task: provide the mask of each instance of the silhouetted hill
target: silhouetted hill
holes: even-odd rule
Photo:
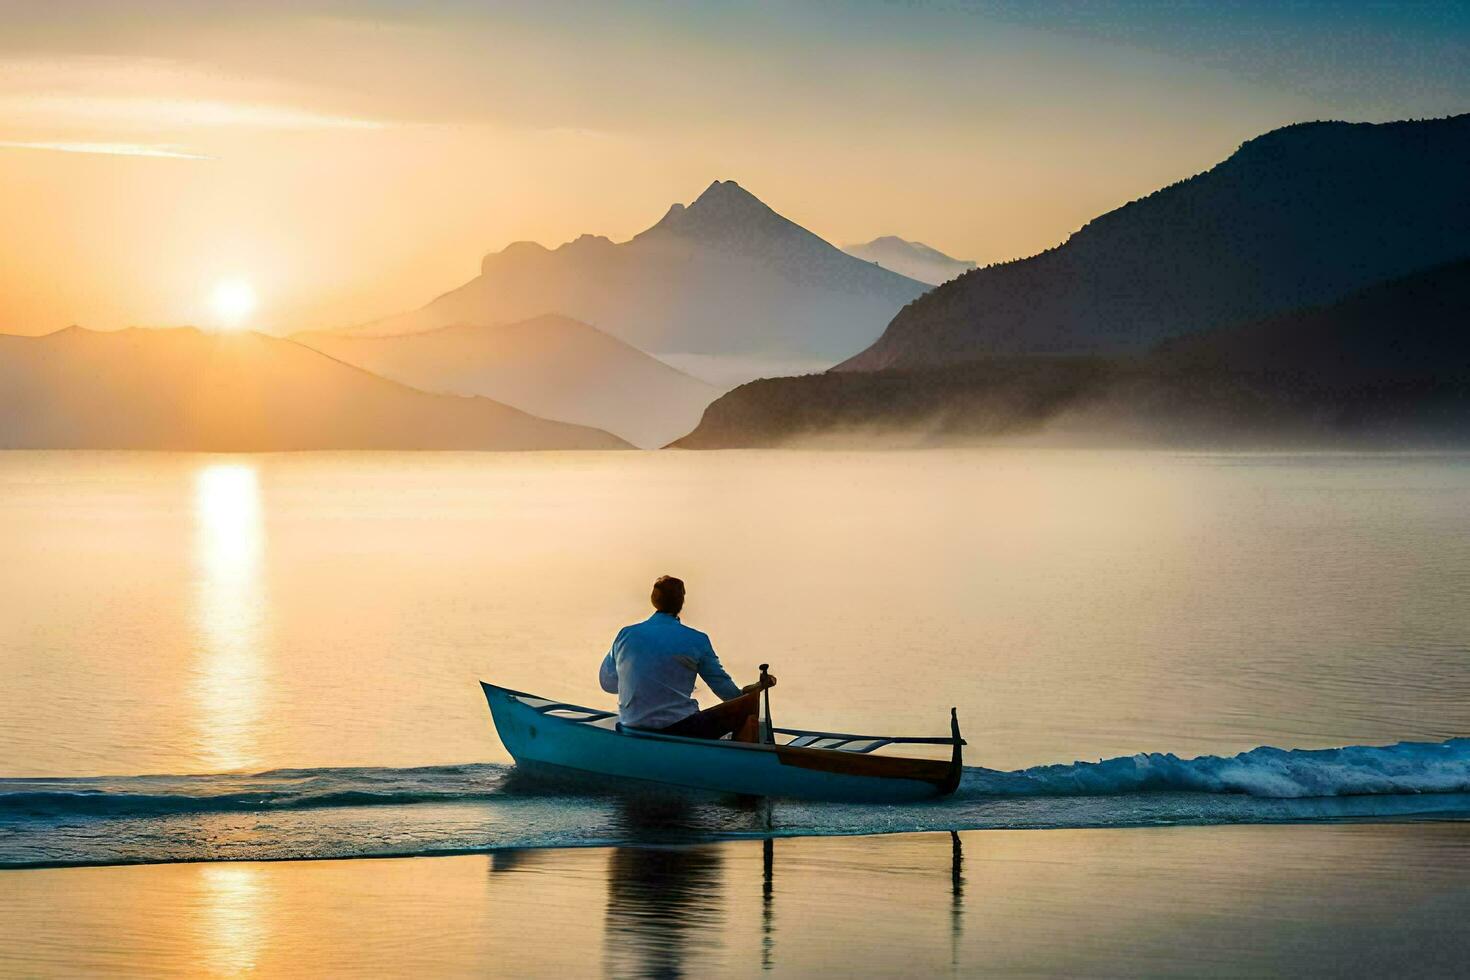
[[[383,337],[364,337],[335,334],[299,334],[294,339],[348,363],[426,391],[486,396],[540,417],[602,428],[643,447],[658,447],[691,430],[719,391],[592,327],[565,317],[548,315],[516,323],[497,326],[454,326],[412,334]]]
[[[675,444],[686,449],[767,446],[821,439],[858,444],[964,442],[1017,438],[1070,444],[1383,446],[1470,445],[1470,264],[1468,259],[1364,289],[1333,303],[1180,338],[1142,356],[999,355],[941,368],[845,372],[753,382],[725,395],[708,408],[698,429]]]
[[[1288,384],[1346,386],[1385,377],[1413,377],[1437,375],[1470,376],[1470,262],[1468,258],[1362,289],[1334,303],[1294,311],[1230,327],[1208,330],[1166,341],[1157,348],[1154,360],[1178,370],[1204,368],[1216,371],[1268,374]]]
[[[977,267],[974,261],[956,259],[923,243],[910,241],[894,236],[882,236],[865,243],[844,245],[842,250],[851,255],[921,282],[939,285]]]
[[[626,449],[626,443],[603,431],[543,420],[487,399],[429,394],[370,374],[288,340],[254,334],[209,334],[190,328],[94,332],[74,327],[41,337],[0,336],[0,448],[53,448],[260,451],[318,449]]]
[[[922,284],[853,258],[770,209],[732,181],[715,181],[691,206],[674,205],[658,223],[625,243],[587,234],[554,250],[523,241],[484,257],[480,276],[415,311],[344,331],[359,334],[403,334],[458,324],[502,324],[555,312],[579,320],[709,380],[743,380],[761,373],[827,366],[868,346],[901,307],[927,288]]]
[[[932,291],[900,312],[875,345],[839,366],[843,370],[936,366],[994,354],[1138,351],[1166,338],[1330,300],[1353,289],[1470,254],[1470,114],[1441,120],[1379,124],[1313,123],[1290,126],[1248,141],[1223,164],[1097,218],[1055,249],[1021,261],[975,270]]]

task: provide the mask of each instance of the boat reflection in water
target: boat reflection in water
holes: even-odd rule
[[[761,961],[763,970],[769,970],[773,964],[774,938],[774,839],[767,838],[762,841],[763,856],[762,867],[762,913],[761,917],[762,929]]]
[[[777,851],[794,843],[767,837],[759,841],[759,878],[754,860],[757,842],[668,844],[700,823],[699,806],[668,799],[628,799],[620,809],[621,831],[637,845],[610,848],[607,867],[607,900],[604,921],[604,973],[615,976],[629,975],[671,977],[728,970],[749,971],[757,951],[761,970],[774,970],[778,964],[779,906],[776,866]],[[790,914],[802,920],[789,940],[791,959],[784,967],[799,970],[821,963],[822,937],[805,926],[835,911],[812,885],[823,878],[820,857],[814,862],[810,854],[812,841],[806,841],[805,857],[796,857],[796,891],[788,897]],[[939,890],[947,877],[948,932],[951,965],[958,966],[962,957],[964,906],[964,844],[957,833],[950,833],[947,861],[928,866],[895,868],[905,877],[929,878]],[[754,805],[763,814],[764,803]]]
[[[750,973],[758,970],[810,976],[831,962],[863,962],[875,973],[959,969],[976,950],[965,950],[966,882],[961,835],[931,833],[879,839],[837,837],[755,838],[768,832],[770,813],[764,801],[713,801],[688,795],[656,794],[618,796],[610,831],[621,844],[600,851],[506,850],[488,856],[491,905],[499,910],[537,904],[542,911],[510,921],[494,942],[553,947],[588,975],[669,977]],[[883,908],[881,924],[872,919],[876,907]],[[895,933],[906,941],[892,944]]]
[[[960,964],[961,939],[963,935],[964,889],[965,882],[963,869],[964,861],[962,840],[958,832],[951,830],[951,869],[950,873],[951,883],[950,921],[951,929],[951,968],[958,968]]]

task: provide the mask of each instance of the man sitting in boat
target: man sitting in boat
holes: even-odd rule
[[[619,695],[619,721],[624,725],[688,737],[717,739],[729,736],[742,741],[758,741],[758,692],[777,683],[774,676],[764,674],[764,681],[739,687],[723,667],[706,634],[684,625],[679,618],[686,597],[683,580],[663,575],[653,585],[651,600],[656,611],[648,620],[620,629],[600,668],[600,684],[605,691]],[[696,677],[701,678],[724,702],[702,711],[692,696]]]

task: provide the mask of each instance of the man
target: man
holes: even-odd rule
[[[623,725],[696,738],[722,738],[728,735],[743,741],[757,741],[758,692],[763,689],[760,682],[739,688],[722,666],[706,634],[683,625],[678,618],[685,601],[685,584],[678,578],[662,575],[653,585],[651,600],[656,612],[647,620],[620,630],[600,667],[601,688],[619,696],[619,718]],[[692,694],[696,677],[701,678],[724,703],[701,712]],[[776,679],[766,674],[766,686],[774,686]]]

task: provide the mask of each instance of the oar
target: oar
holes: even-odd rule
[[[761,695],[765,712],[763,738],[764,744],[775,744],[772,719],[770,715],[768,673],[769,664],[761,664],[759,681],[761,685]],[[768,833],[773,829],[773,800],[768,796],[765,800],[765,816]],[[768,836],[765,843],[767,896],[769,896],[770,878],[771,840]]]
[[[774,744],[773,724],[771,717],[769,702],[768,668],[770,664],[759,664],[760,674],[759,681],[761,685],[764,710],[765,714],[765,722],[763,734],[763,741],[767,744]]]

